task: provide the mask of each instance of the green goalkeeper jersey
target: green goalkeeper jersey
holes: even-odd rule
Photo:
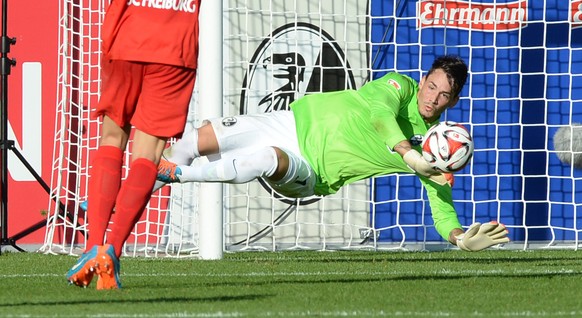
[[[327,195],[335,193],[344,185],[367,178],[395,173],[410,173],[414,171],[407,166],[400,155],[392,150],[395,145],[404,140],[410,140],[415,150],[421,152],[420,142],[429,127],[438,122],[426,123],[419,113],[417,102],[418,83],[410,77],[396,73],[390,73],[366,84],[358,90],[349,90],[309,95],[295,101],[291,106],[296,122],[297,135],[301,153],[317,174],[315,193],[319,195]],[[438,233],[446,240],[452,228],[461,228],[453,205],[451,189],[448,185],[441,186],[419,175],[423,184],[426,188],[432,211],[432,216]]]

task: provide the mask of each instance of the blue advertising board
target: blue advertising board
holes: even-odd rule
[[[511,240],[573,240],[582,226],[582,189],[582,172],[560,162],[553,149],[552,136],[559,127],[582,122],[582,0],[518,1],[487,0],[475,1],[428,0],[414,1],[379,1],[371,0],[371,62],[375,79],[391,71],[398,71],[419,80],[438,55],[453,54],[461,56],[469,65],[470,77],[462,92],[460,102],[440,118],[459,122],[471,129],[475,144],[475,152],[471,164],[457,174],[453,194],[461,223],[466,226],[474,222],[500,221],[508,226]],[[442,240],[433,227],[407,227],[407,225],[431,225],[430,208],[417,178],[413,176],[389,176],[375,179],[373,222],[375,229],[383,229],[380,234],[380,241],[421,240]],[[403,230],[389,227],[396,224],[401,225]]]

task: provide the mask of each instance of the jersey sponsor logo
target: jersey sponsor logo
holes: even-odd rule
[[[422,0],[417,3],[417,28],[430,27],[453,28],[470,30],[491,31],[495,32],[516,30],[525,26],[528,18],[528,0],[523,0],[504,3],[480,3],[472,1],[448,0]]]
[[[128,0],[127,4],[132,5],[138,7],[144,7],[156,9],[170,10],[179,11],[190,13],[195,13],[197,9],[197,0]]]
[[[388,84],[394,87],[398,90],[401,90],[401,87],[399,83],[393,79],[389,79],[388,82]]]
[[[409,140],[412,146],[420,146],[422,143],[424,136],[420,134],[416,134],[412,136],[411,136]]]
[[[572,24],[572,28],[582,27],[582,0],[574,0],[571,2],[570,11],[570,17]]]
[[[348,62],[342,50],[335,40],[324,30],[317,26],[307,23],[300,22],[287,24],[275,30],[259,45],[250,62],[251,67],[245,75],[240,102],[240,113],[259,113],[289,109],[289,105],[294,101],[307,94],[318,92],[324,92],[348,89],[355,89],[355,80]]]
[[[237,123],[237,119],[234,117],[226,117],[222,119],[222,125],[226,127],[230,127],[235,125]]]

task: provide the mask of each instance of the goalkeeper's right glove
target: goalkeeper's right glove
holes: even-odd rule
[[[479,251],[494,245],[510,242],[507,236],[508,232],[504,225],[494,221],[488,223],[482,224],[478,222],[472,224],[466,232],[456,236],[456,243],[458,247],[465,251]]]
[[[414,150],[410,150],[404,154],[403,159],[405,163],[417,173],[426,177],[430,177],[432,175],[440,173],[434,169],[421,155],[420,153]]]

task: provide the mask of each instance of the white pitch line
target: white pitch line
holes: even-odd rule
[[[103,318],[111,318],[115,317],[126,318],[147,318],[151,317],[172,318],[178,317],[181,318],[187,317],[198,318],[227,318],[250,317],[488,317],[492,316],[499,317],[578,317],[582,315],[582,311],[560,311],[556,312],[538,311],[503,312],[487,313],[475,311],[468,314],[464,313],[436,311],[384,311],[386,310],[374,311],[313,311],[308,310],[306,311],[284,312],[271,312],[269,311],[258,313],[249,314],[241,312],[223,312],[223,311],[199,313],[195,312],[181,312],[151,315],[142,313],[138,314],[117,314],[113,313],[107,314],[89,314],[84,317]],[[41,317],[46,316],[26,315],[14,315],[2,316],[0,313],[0,317],[24,317],[28,318]],[[59,317],[78,317],[71,315],[59,315]]]
[[[390,276],[413,275],[413,276],[424,275],[452,276],[459,275],[486,276],[490,275],[525,274],[557,275],[562,274],[582,274],[582,271],[566,269],[554,270],[504,270],[500,269],[492,270],[462,270],[458,271],[447,269],[419,273],[418,271],[395,271],[373,272],[369,271],[365,272],[346,272],[342,271],[326,272],[261,272],[239,273],[196,273],[192,272],[184,273],[174,273],[170,274],[166,272],[154,273],[123,273],[123,276],[132,277],[159,277],[161,276],[170,277],[174,276],[179,277],[263,277],[288,276],[320,276],[324,275],[335,276]],[[64,277],[64,273],[37,273],[35,274],[0,274],[0,278],[29,278],[33,277],[37,278],[42,277]]]
[[[484,313],[476,311],[469,314],[452,312],[444,312],[440,311],[436,312],[425,311],[421,312],[409,311],[396,311],[392,312],[386,311],[311,311],[285,312],[266,312],[249,314],[240,312],[225,312],[220,311],[216,312],[197,313],[181,312],[151,315],[147,314],[117,314],[113,313],[107,314],[89,314],[83,317],[104,318],[111,318],[115,317],[124,318],[147,318],[151,317],[172,318],[228,318],[251,317],[487,317],[491,316],[500,317],[579,317],[582,313],[581,311],[537,312],[528,311],[518,312],[508,312]],[[0,317],[9,317],[13,318],[20,317],[25,318],[48,317],[44,315],[27,314],[11,315],[4,315],[0,314]],[[58,315],[58,317],[78,317],[78,315]]]

